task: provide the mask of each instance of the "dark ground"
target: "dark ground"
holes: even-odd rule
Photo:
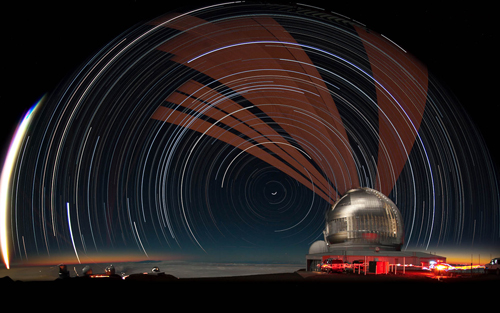
[[[430,296],[444,292],[452,296],[461,297],[465,295],[469,296],[473,293],[480,297],[482,292],[491,296],[491,290],[496,290],[497,295],[500,285],[500,275],[493,275],[479,274],[473,275],[465,274],[459,277],[443,277],[437,278],[429,274],[417,273],[378,275],[371,274],[365,275],[340,273],[332,274],[298,271],[293,273],[211,278],[183,278],[179,279],[171,275],[135,274],[124,280],[118,276],[106,278],[92,278],[82,277],[63,279],[55,279],[51,281],[15,281],[7,277],[0,278],[0,289],[5,294],[29,294],[34,295],[44,291],[54,295],[68,294],[68,296],[74,295],[78,298],[85,294],[91,294],[95,297],[114,295],[120,295],[127,293],[133,295],[147,293],[151,297],[167,294],[171,296],[178,294],[222,294],[246,294],[250,292],[263,295],[299,292],[321,294],[328,290],[339,294],[354,295],[373,295],[390,291],[391,294],[418,292]]]
[[[418,309],[432,312],[444,310],[459,311],[474,309],[497,310],[500,275],[478,275],[471,277],[435,279],[423,276],[404,275],[313,274],[301,271],[292,273],[213,278],[181,279],[168,275],[164,277],[140,274],[125,280],[119,278],[76,278],[26,282],[14,281],[8,278],[0,278],[0,290],[3,303],[16,303],[9,308],[18,308],[24,311],[39,310],[47,307],[58,311],[78,308],[80,312],[114,312],[124,310],[131,312],[165,311],[188,312],[208,309],[215,313],[244,310],[250,312],[255,310],[259,312],[276,311],[331,311],[335,308],[344,311],[348,308],[354,312],[408,310],[414,311]]]

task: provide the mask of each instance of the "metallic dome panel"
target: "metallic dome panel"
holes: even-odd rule
[[[385,250],[400,250],[404,237],[403,223],[401,215],[395,204],[387,197],[380,192],[369,188],[361,188],[348,191],[342,198],[338,200],[326,214],[325,240],[328,245],[340,245],[350,247],[378,247]]]

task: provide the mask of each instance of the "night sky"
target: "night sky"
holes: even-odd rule
[[[17,6],[2,23],[8,31],[4,42],[2,71],[7,81],[2,86],[4,154],[23,114],[45,95],[34,114],[13,173],[9,236],[12,264],[25,264],[115,260],[172,259],[261,262],[302,262],[312,242],[322,239],[325,212],[337,198],[350,188],[364,186],[379,189],[396,202],[405,222],[405,249],[468,255],[473,251],[487,256],[499,252],[500,242],[497,152],[493,151],[495,135],[492,68],[494,36],[491,13],[475,8],[391,7],[311,4],[335,12],[363,24],[341,22],[331,29],[322,19],[281,11],[271,19],[260,7],[230,5],[201,11],[167,22],[176,15],[163,15],[176,7],[145,1],[121,1],[119,6],[82,3],[80,7],[66,8],[55,5]],[[389,59],[403,63],[411,80],[397,81]],[[404,109],[403,119],[392,109],[397,101]],[[381,43],[384,53],[363,43]],[[182,14],[200,7],[194,6],[178,9]],[[390,122],[383,123],[379,107]]]

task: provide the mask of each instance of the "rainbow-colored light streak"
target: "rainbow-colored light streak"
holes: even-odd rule
[[[17,128],[9,147],[3,166],[0,179],[0,243],[3,260],[7,269],[10,269],[10,262],[8,244],[8,226],[7,219],[10,206],[10,198],[9,196],[11,179],[12,173],[19,155],[21,145],[25,137],[27,129],[33,118],[34,112],[41,102],[42,103],[45,97],[42,97],[35,105],[30,108],[21,121]]]

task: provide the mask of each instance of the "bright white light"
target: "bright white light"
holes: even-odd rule
[[[72,243],[76,257],[77,258],[79,263],[81,264],[76,247],[74,240],[71,224],[70,210],[69,203],[67,203],[67,209],[68,225],[70,233]]]
[[[18,127],[10,144],[8,152],[6,157],[4,163],[0,179],[0,243],[3,260],[7,269],[10,269],[10,263],[8,247],[8,226],[7,219],[10,207],[9,190],[10,192],[11,175],[15,166],[21,145],[25,137],[26,131],[32,119],[34,110],[43,101],[43,97],[39,102],[32,107],[25,115]]]

